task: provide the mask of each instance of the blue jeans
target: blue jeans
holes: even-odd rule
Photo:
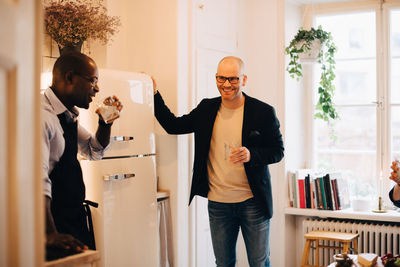
[[[208,209],[212,241],[217,267],[234,267],[236,262],[236,244],[240,226],[246,247],[248,262],[251,267],[270,267],[269,221],[260,209],[256,204],[253,198],[239,203],[222,203],[208,200]]]

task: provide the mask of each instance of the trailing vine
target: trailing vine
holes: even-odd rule
[[[333,98],[335,90],[333,82],[336,76],[334,72],[335,66],[334,56],[337,50],[335,44],[333,43],[331,33],[323,30],[321,26],[316,29],[312,28],[308,31],[301,28],[285,50],[290,57],[290,61],[286,69],[292,78],[296,78],[297,81],[303,76],[302,71],[302,66],[300,60],[300,55],[304,53],[311,53],[311,49],[315,40],[319,40],[321,44],[321,49],[318,54],[317,58],[317,62],[321,64],[321,73],[318,91],[319,98],[316,107],[316,112],[314,116],[315,118],[322,119],[329,123],[331,119],[336,119],[339,117],[333,103]]]

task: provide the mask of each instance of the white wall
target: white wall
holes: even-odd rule
[[[288,170],[305,167],[306,163],[304,160],[305,150],[305,137],[306,131],[305,127],[304,108],[306,100],[306,92],[302,85],[303,81],[297,81],[291,78],[287,72],[285,72],[285,105],[286,115],[285,119],[286,125],[286,146],[291,148],[290,153],[286,155],[285,159],[286,165],[286,169]],[[285,27],[285,46],[288,46],[290,42],[296,34],[302,23],[301,7],[287,0],[286,6]],[[289,56],[286,56],[285,65],[285,69],[289,61]]]
[[[191,109],[189,100],[191,96],[191,76],[190,39],[191,1],[178,0],[170,1],[150,0],[146,1],[134,0],[108,0],[110,14],[121,16],[123,25],[115,40],[107,50],[105,59],[98,58],[109,68],[132,71],[144,71],[156,77],[159,89],[168,105],[175,114],[180,115]],[[251,1],[241,0],[239,10],[239,55],[245,60],[247,73],[249,77],[246,92],[253,96],[274,106],[281,124],[281,131],[286,139],[286,118],[284,79],[285,13],[285,2],[277,0],[266,1],[256,0]],[[188,210],[187,206],[189,182],[191,175],[188,145],[188,137],[182,136],[178,137],[167,135],[157,124],[157,162],[160,188],[169,189],[171,194],[171,204],[173,223],[174,247],[176,266],[189,266],[189,257]],[[280,225],[286,220],[282,210],[287,200],[285,177],[285,161],[271,166],[272,181],[274,196],[274,216],[271,223],[272,266],[284,266],[284,230]],[[297,92],[292,104],[298,103],[297,98],[301,93]],[[288,119],[296,121],[295,117]],[[286,140],[284,145],[288,147]]]
[[[281,124],[281,132],[285,138],[286,128],[285,116],[284,69],[284,44],[285,2],[277,0],[273,1],[265,1],[259,0],[248,1],[242,0],[240,10],[243,11],[241,20],[242,22],[239,32],[239,48],[241,55],[245,62],[248,81],[246,90],[250,95],[270,104],[275,107],[277,115]],[[271,220],[271,229],[270,233],[271,245],[271,262],[272,266],[285,266],[284,261],[285,256],[284,251],[284,241],[283,243],[284,230],[281,226],[284,220],[283,207],[282,201],[287,199],[285,183],[284,160],[280,161],[282,162],[270,166],[274,205],[274,214]]]
[[[302,244],[302,240],[295,242],[296,224],[294,216],[284,214],[284,209],[288,204],[288,190],[286,172],[291,169],[301,168],[308,164],[305,160],[307,139],[305,126],[304,106],[307,102],[308,95],[304,90],[301,82],[291,79],[285,70],[288,62],[288,57],[284,55],[284,49],[297,32],[302,22],[302,8],[294,1],[248,1],[242,0],[240,10],[243,10],[241,21],[243,22],[239,32],[239,50],[246,64],[246,71],[249,77],[246,90],[249,94],[262,100],[274,106],[281,124],[281,130],[284,137],[285,151],[285,157],[280,163],[270,166],[273,190],[274,210],[274,215],[271,221],[271,260],[272,266],[296,266],[296,259],[302,256],[297,254],[297,244]],[[297,255],[291,258],[286,255]]]
[[[308,151],[306,150],[308,139],[306,135],[307,129],[304,109],[309,103],[308,94],[303,86],[303,80],[297,81],[291,78],[287,72],[285,72],[285,125],[286,127],[285,142],[286,147],[290,152],[286,153],[285,162],[285,172],[296,169],[308,167],[307,156]],[[294,257],[288,257],[284,266],[298,266],[301,258],[303,239],[296,234],[296,217],[291,215],[285,215],[285,245],[283,249],[290,255]],[[302,23],[303,16],[301,6],[293,1],[287,0],[285,10],[285,46],[288,46],[290,42],[297,32]],[[285,66],[287,66],[290,57],[286,56]],[[287,206],[288,197],[285,197],[285,205]]]
[[[109,14],[121,16],[122,26],[120,32],[115,36],[114,41],[107,49],[105,64],[107,68],[129,71],[143,71],[155,77],[159,90],[170,109],[177,115],[186,112],[188,104],[189,65],[188,40],[188,1],[176,0],[165,1],[157,0],[108,0]],[[175,266],[188,266],[189,257],[188,238],[188,185],[190,176],[188,165],[188,152],[187,137],[182,136],[178,137],[166,134],[156,121],[157,172],[159,177],[159,188],[169,190],[172,216]]]

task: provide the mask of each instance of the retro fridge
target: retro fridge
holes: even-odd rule
[[[80,117],[80,123],[94,134],[98,124],[98,117],[94,112],[96,108],[96,102],[100,102],[107,96],[115,95],[121,100],[123,107],[120,118],[115,121],[112,126],[110,147],[106,152],[102,160],[92,161],[81,159],[81,164],[86,187],[86,199],[99,203],[98,209],[92,208],[92,213],[95,235],[96,247],[101,253],[101,261],[100,266],[115,267],[137,266],[156,267],[158,263],[158,244],[156,182],[154,119],[153,102],[153,90],[151,78],[144,74],[101,69],[99,69],[99,92],[88,110],[81,110]]]

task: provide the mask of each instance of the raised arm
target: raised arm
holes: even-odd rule
[[[193,110],[188,114],[184,115],[180,117],[176,117],[170,110],[165,103],[161,95],[157,89],[157,85],[154,78],[152,77],[153,82],[154,102],[154,109],[155,115],[158,121],[167,133],[172,134],[185,134],[194,132],[195,128],[195,124],[196,112],[197,108]]]
[[[78,126],[78,139],[79,151],[81,155],[88,159],[93,160],[98,160],[102,158],[106,149],[109,144],[110,140],[111,129],[113,121],[119,118],[119,116],[111,120],[107,124],[105,122],[99,113],[99,111],[97,108],[96,112],[99,116],[98,127],[95,135],[94,136],[81,125]],[[123,106],[117,97],[113,96],[113,101],[115,101],[118,110],[121,111]]]
[[[399,168],[396,161],[393,161],[391,167],[392,170],[391,175],[389,178],[390,179],[396,183],[396,185],[395,185],[390,193],[392,197],[392,201],[400,201],[400,181],[399,172]],[[398,206],[397,204],[396,206]]]
[[[107,147],[110,141],[111,128],[113,121],[120,117],[118,116],[106,123],[105,123],[99,110],[97,108],[96,112],[99,116],[99,121],[98,128],[96,134],[96,138],[98,141],[103,147],[103,148]],[[115,96],[108,98],[104,100],[105,103],[108,102],[112,103],[110,105],[116,106],[116,107],[119,112],[122,110],[123,106],[119,100],[116,96]]]

